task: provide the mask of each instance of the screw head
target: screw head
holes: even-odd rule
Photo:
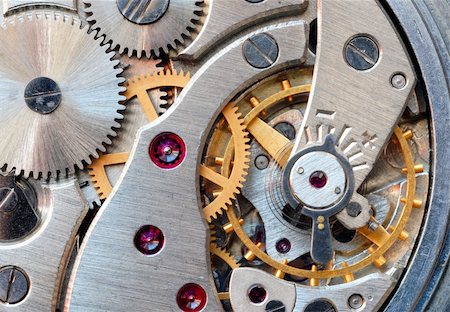
[[[269,67],[275,63],[278,57],[279,53],[279,48],[277,43],[275,39],[271,36],[265,33],[261,33],[253,36],[245,41],[243,45],[243,51],[244,57],[249,64],[254,67],[258,69],[264,69]]]
[[[274,126],[275,129],[282,134],[287,138],[290,140],[294,140],[296,136],[296,131],[295,127],[291,124],[287,122],[280,122]]]
[[[406,77],[402,74],[395,74],[391,79],[391,83],[393,87],[397,89],[401,89],[405,87],[407,82]]]
[[[269,160],[267,156],[265,155],[258,155],[255,159],[255,165],[257,169],[262,170],[263,170],[267,168],[269,164]]]
[[[378,46],[375,41],[367,36],[361,35],[353,38],[349,40],[345,47],[345,58],[348,64],[353,68],[360,71],[369,69],[373,67],[377,62],[379,58],[379,50]]]
[[[0,212],[9,213],[15,210],[18,204],[18,196],[14,189],[15,188],[4,187],[0,189]]]
[[[23,301],[26,297],[29,291],[30,287],[30,283],[28,277],[24,271],[20,268],[13,266],[7,266],[0,269],[0,302],[12,305],[17,304]]]
[[[265,311],[268,312],[284,312],[286,311],[286,307],[285,306],[281,301],[276,300],[272,300],[268,302],[265,308]]]
[[[348,302],[349,307],[353,309],[358,309],[362,307],[364,303],[364,299],[361,295],[357,294],[354,294],[349,297]]]
[[[336,187],[334,191],[336,195],[337,194],[340,194],[342,192],[341,188],[337,187]]]
[[[352,217],[356,217],[361,213],[362,209],[361,205],[359,203],[355,202],[350,202],[346,208],[348,215],[350,215]]]
[[[168,9],[169,4],[170,0],[131,0],[117,0],[117,6],[122,15],[131,22],[141,25],[149,24],[153,23],[157,21],[164,16]]]
[[[49,114],[56,110],[61,103],[62,96],[61,91],[57,83],[53,80],[49,78],[45,77],[38,77],[29,82],[25,89],[24,94],[25,101],[29,108],[34,111],[41,114]]]

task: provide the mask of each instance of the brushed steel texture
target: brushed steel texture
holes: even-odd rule
[[[309,304],[317,300],[324,300],[331,303],[336,309],[336,311],[351,311],[348,302],[351,295],[358,294],[362,296],[364,303],[359,311],[376,311],[383,301],[387,293],[393,286],[393,280],[389,275],[378,273],[372,274],[362,277],[357,280],[344,284],[312,287],[298,284],[282,280],[270,274],[254,268],[238,268],[233,271],[230,281],[230,296],[232,307],[235,312],[258,311],[266,311],[264,307],[269,302],[273,300],[281,301],[284,305],[287,311],[304,311]],[[250,289],[255,285],[262,286],[267,292],[267,299],[261,304],[253,304],[249,299],[248,294]]]
[[[231,36],[244,29],[268,20],[285,15],[295,15],[299,16],[308,4],[308,0],[291,0],[265,1],[257,3],[253,3],[241,0],[210,0],[206,21],[204,26],[196,38],[185,50],[180,53],[179,58],[198,59],[205,53],[215,45],[220,43],[226,37]],[[238,8],[238,10],[230,10],[230,8]]]
[[[3,104],[1,109],[4,120],[0,129],[3,134],[0,138],[0,144],[5,147],[0,151],[1,165],[6,164],[8,169],[16,168],[17,173],[23,172],[26,177],[32,173],[36,176],[40,174],[56,176],[58,172],[75,172],[75,167],[84,168],[83,161],[91,163],[90,157],[98,157],[98,151],[106,151],[106,145],[111,144],[111,139],[116,133],[113,128],[119,128],[120,124],[116,120],[123,118],[118,111],[125,108],[117,102],[124,99],[119,93],[125,89],[118,85],[124,81],[118,77],[122,70],[115,68],[119,61],[112,61],[113,52],[106,53],[109,46],[100,46],[99,40],[94,40],[94,34],[87,34],[87,28],[80,28],[80,21],[74,17],[57,13],[35,12],[16,16],[7,20],[0,32],[0,37],[3,43],[0,48],[3,56],[0,60],[0,100]],[[49,77],[57,82],[62,94],[62,103],[53,113],[45,115],[34,112],[24,102],[24,90],[27,84],[36,77]]]
[[[249,164],[248,174],[246,178],[246,182],[242,189],[242,193],[252,204],[256,208],[264,223],[265,235],[266,240],[265,245],[267,254],[281,263],[285,259],[291,261],[308,252],[310,248],[311,232],[307,230],[301,230],[292,225],[287,221],[283,219],[282,211],[273,211],[278,208],[272,206],[265,191],[265,186],[266,174],[264,170],[257,169],[253,160],[265,151],[257,143],[253,142],[250,149],[251,155],[251,160]],[[276,243],[283,238],[289,239],[292,248],[287,252],[283,254],[279,253],[276,248]]]
[[[75,11],[77,10],[77,0],[54,0],[50,1],[40,0],[3,0],[3,13],[5,16],[13,13],[13,11],[22,9],[31,6],[37,6],[35,5],[44,6],[58,6]]]
[[[74,243],[78,228],[82,221],[88,209],[87,204],[82,196],[76,179],[69,179],[60,183],[41,184],[37,181],[33,183],[38,194],[38,208],[44,212],[40,226],[32,235],[18,242],[0,244],[0,262],[2,266],[9,265],[17,266],[24,270],[30,279],[31,287],[25,301],[16,306],[7,306],[6,310],[29,311],[54,311],[56,307],[64,270]],[[6,306],[0,306],[0,310],[4,310]]]
[[[173,109],[153,123],[141,129],[129,162],[113,193],[100,210],[86,236],[80,251],[70,285],[72,292],[65,305],[72,311],[135,311],[151,307],[156,311],[178,310],[175,299],[177,292],[185,283],[192,282],[200,284],[207,292],[209,300],[206,311],[221,311],[221,306],[218,300],[209,268],[208,241],[208,230],[199,207],[198,167],[201,147],[212,124],[224,106],[243,87],[247,87],[259,79],[283,68],[297,64],[305,59],[304,34],[306,30],[303,21],[291,21],[269,26],[257,31],[268,33],[276,39],[280,48],[280,56],[275,65],[267,70],[258,70],[247,64],[242,55],[242,43],[256,32],[237,40],[214,56],[197,73],[181,94]],[[184,139],[187,147],[187,156],[180,166],[171,170],[162,170],[151,163],[148,154],[149,144],[156,135],[165,131],[177,133]],[[133,247],[133,235],[143,224],[153,224],[162,230],[166,238],[165,248],[156,257],[145,257]],[[230,74],[230,64],[234,65],[233,75]],[[216,90],[212,97],[211,90]],[[221,85],[216,84],[220,78]]]
[[[375,273],[359,278],[354,281],[337,285],[310,287],[303,285],[296,284],[296,291],[297,295],[295,307],[293,311],[299,312],[303,311],[310,303],[316,300],[323,300],[324,298],[335,306],[336,311],[353,311],[349,306],[348,301],[351,295],[358,294],[364,299],[364,303],[359,311],[377,311],[383,303],[394,286],[394,280],[389,274]]]
[[[268,302],[274,300],[280,301],[284,304],[285,310],[283,311],[293,311],[297,298],[296,287],[294,283],[290,283],[275,277],[274,276],[255,268],[238,268],[233,270],[230,281],[230,300],[234,312],[258,312],[267,311],[265,307]],[[263,287],[266,290],[267,294],[266,300],[260,304],[255,304],[250,301],[248,294],[250,289],[255,286]]]
[[[314,71],[314,83],[303,122],[293,150],[292,156],[308,144],[323,140],[327,133],[333,133],[337,138],[338,148],[349,160],[353,168],[355,180],[355,190],[363,182],[391,134],[393,129],[405,107],[407,99],[415,84],[415,75],[406,50],[383,9],[377,1],[318,1],[319,44],[317,50],[317,59]],[[366,71],[358,71],[348,65],[343,55],[343,50],[349,40],[359,34],[366,34],[374,39],[383,53],[373,68]],[[407,85],[401,89],[394,88],[391,84],[391,77],[397,73],[403,73],[407,79]],[[344,209],[336,216],[347,225],[352,225],[352,219]],[[350,85],[353,92],[336,92],[336,90],[347,90]],[[355,217],[354,228],[362,225]]]
[[[377,1],[345,1],[319,1],[318,6],[319,41],[316,65],[314,69],[314,81],[311,94],[293,154],[310,142],[322,141],[328,132],[334,133],[337,138],[339,150],[348,157],[353,167],[355,178],[355,190],[360,185],[372,168],[374,163],[385,144],[405,107],[406,101],[415,84],[415,75],[406,50],[387,16]],[[347,41],[359,34],[367,34],[374,38],[382,51],[380,59],[370,71],[357,71],[349,66],[342,54]],[[391,75],[400,71],[407,77],[408,83],[402,90],[391,87]],[[347,92],[349,85],[353,92]]]
[[[93,14],[86,19],[93,23],[92,28],[100,31],[99,35],[105,36],[105,43],[112,40],[114,48],[118,47],[121,54],[126,53],[131,57],[135,53],[139,59],[143,54],[150,58],[152,52],[158,56],[160,55],[160,49],[168,54],[170,47],[175,48],[180,44],[184,43],[186,37],[191,37],[191,31],[197,27],[192,21],[199,21],[199,14],[204,9],[196,3],[200,1],[190,0],[171,0],[167,11],[159,20],[154,23],[146,25],[139,25],[132,22],[125,18],[119,10],[115,1],[107,0],[86,0],[83,2],[89,6],[84,11]]]

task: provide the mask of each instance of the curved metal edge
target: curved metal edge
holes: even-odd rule
[[[426,90],[431,112],[433,135],[432,143],[434,147],[433,164],[433,169],[449,173],[450,165],[448,158],[450,151],[450,133],[447,127],[447,123],[437,123],[437,118],[450,120],[450,101],[449,78],[444,74],[450,72],[449,53],[442,39],[438,35],[439,31],[427,8],[422,0],[409,1],[405,0],[384,0],[385,4],[391,11],[409,41],[410,47],[415,55]],[[449,259],[450,239],[448,232],[450,208],[450,184],[446,175],[433,175],[432,180],[432,187],[426,219],[419,243],[401,283],[385,309],[387,311],[425,311]]]

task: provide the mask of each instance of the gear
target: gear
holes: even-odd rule
[[[170,0],[153,1],[147,0],[143,1],[127,0],[110,1],[92,0],[87,0],[83,2],[88,5],[86,12],[90,15],[87,20],[93,24],[92,28],[100,31],[100,34],[105,36],[105,41],[113,41],[113,48],[118,47],[121,54],[126,52],[131,57],[135,52],[137,57],[141,59],[143,51],[147,57],[150,57],[152,52],[159,57],[162,52],[168,53],[170,48],[176,48],[178,44],[183,44],[186,38],[191,37],[192,30],[196,27],[195,23],[199,20],[199,16],[203,10],[200,4],[204,1],[186,0]]]
[[[119,94],[125,90],[120,85],[125,80],[119,77],[123,70],[116,68],[119,62],[112,60],[114,53],[108,51],[110,45],[103,45],[82,27],[79,19],[58,13],[37,12],[25,14],[6,20],[0,34],[2,40],[0,65],[0,99],[3,104],[3,118],[0,143],[3,147],[0,153],[0,160],[5,170],[14,169],[26,176],[56,176],[60,173],[73,173],[76,167],[82,169],[85,163],[91,164],[90,157],[98,157],[98,151],[104,152],[117,132],[113,129],[121,127],[117,121],[124,117],[118,112],[126,107],[118,103],[125,98]]]
[[[169,87],[184,88],[190,80],[190,74],[182,71],[179,72],[167,70],[168,71],[161,71],[146,75],[135,77],[129,80],[126,85],[127,89],[125,93],[127,101],[136,97],[143,108],[146,115],[149,121],[155,120],[158,116],[157,108],[152,102],[148,94],[149,90],[165,87]]]
[[[407,174],[405,192],[407,198],[401,199],[404,206],[399,208],[401,212],[398,218],[387,228],[372,218],[373,224],[379,225],[375,230],[371,224],[357,230],[357,232],[364,243],[360,252],[365,250],[364,257],[358,258],[337,262],[328,267],[318,268],[315,264],[310,269],[306,267],[300,268],[288,263],[287,259],[283,262],[277,261],[265,252],[258,243],[254,242],[248,233],[248,229],[242,228],[243,220],[237,217],[234,208],[230,206],[226,211],[227,223],[224,228],[231,229],[232,237],[246,248],[247,252],[244,258],[249,259],[258,259],[273,269],[277,276],[287,275],[309,279],[310,285],[316,285],[319,279],[340,278],[347,282],[354,279],[354,273],[364,269],[372,264],[376,267],[383,266],[386,260],[383,255],[397,242],[408,237],[405,227],[410,217],[413,207],[420,208],[420,200],[415,200],[416,186],[416,175],[421,166],[415,166],[410,145],[407,140],[412,137],[410,133],[403,133],[401,129],[397,127],[394,131],[393,140],[399,145],[406,167],[402,171]],[[275,166],[282,166],[285,162],[280,151],[285,151],[291,147],[290,141],[269,125],[262,117],[274,112],[274,108],[279,102],[294,103],[296,97],[305,102],[311,88],[308,80],[302,81],[300,73],[297,77],[301,83],[293,86],[289,80],[285,80],[281,83],[282,91],[275,89],[279,86],[274,84],[273,94],[261,101],[256,97],[257,91],[253,90],[252,94],[247,96],[241,96],[242,100],[235,105],[244,113],[243,124],[253,139],[261,145],[269,155],[275,155],[272,161]],[[233,150],[232,144],[227,144],[218,140],[213,132],[209,144],[226,146],[223,155],[229,155]],[[233,157],[227,156],[220,160],[223,175],[227,176],[228,168],[233,166]],[[233,256],[241,249],[231,243],[223,251]],[[217,232],[212,217],[208,221],[213,230],[210,241],[217,245],[215,236]],[[215,153],[209,145],[206,149],[206,159]],[[242,213],[238,205],[236,211]],[[272,89],[272,84],[267,87]]]
[[[346,281],[354,279],[353,273],[360,270],[373,263],[377,268],[385,264],[386,260],[383,256],[392,246],[397,241],[404,235],[404,229],[411,214],[413,207],[420,208],[421,203],[415,200],[416,182],[416,171],[413,158],[410,147],[401,129],[397,127],[394,131],[395,137],[400,144],[406,166],[404,171],[407,175],[407,197],[401,200],[404,204],[403,211],[396,225],[391,227],[390,233],[380,225],[375,230],[371,230],[369,224],[365,227],[358,229],[358,232],[365,236],[369,241],[373,243],[368,249],[368,255],[363,259],[353,264],[349,265],[345,262],[342,263],[340,268],[335,268],[317,271],[316,269],[310,270],[301,269],[276,261],[259,248],[260,247],[252,241],[242,227],[232,208],[227,210],[227,215],[234,232],[253,255],[275,269],[293,276],[305,277],[311,280],[318,279],[324,279],[336,277],[341,277]]]
[[[216,256],[223,260],[230,268],[234,270],[235,269],[241,266],[240,265],[237,261],[236,261],[234,257],[224,249],[221,248],[214,243],[212,243],[214,242],[210,243],[210,252],[211,254]]]
[[[221,190],[215,194],[215,198],[203,209],[204,215],[209,223],[212,218],[217,216],[228,209],[228,205],[231,205],[235,195],[240,193],[240,190],[247,174],[249,158],[249,140],[248,135],[243,124],[243,119],[239,117],[242,115],[237,112],[238,108],[234,106],[234,103],[230,103],[223,109],[222,113],[228,125],[232,135],[229,143],[232,148],[226,149],[232,153],[227,153],[223,159],[231,159],[230,155],[234,155],[233,166],[221,166],[221,173],[218,173],[204,164],[201,165],[199,170],[200,176],[216,185],[221,187]],[[229,162],[222,162],[225,164]]]
[[[157,108],[148,95],[151,90],[167,87],[184,88],[190,80],[190,73],[171,71],[161,71],[146,75],[139,76],[131,79],[126,83],[127,90],[124,94],[127,101],[136,98],[139,103],[142,107],[149,121],[155,120],[158,116]],[[106,167],[125,164],[128,158],[129,152],[116,153],[104,154],[94,161],[89,167],[89,172],[94,186],[101,200],[106,199],[113,189],[113,184],[108,176]],[[121,169],[116,171],[120,174]]]

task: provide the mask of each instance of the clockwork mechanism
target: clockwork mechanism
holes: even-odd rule
[[[379,0],[351,1],[305,0],[115,0],[5,0],[0,3],[0,112],[2,117],[0,143],[0,311],[158,311],[295,312],[449,311],[448,284],[450,194],[448,157],[450,153],[449,6],[445,1],[417,0],[413,1]]]

